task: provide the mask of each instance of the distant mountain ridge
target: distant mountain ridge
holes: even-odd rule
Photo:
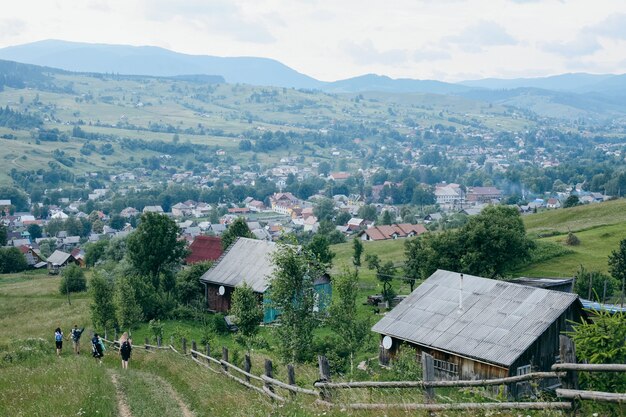
[[[211,83],[221,82],[303,89],[315,89],[333,93],[352,93],[373,92],[396,93],[423,93],[447,95],[459,95],[472,99],[514,106],[531,110],[541,116],[574,118],[583,117],[612,117],[616,115],[626,115],[626,75],[573,73],[534,78],[501,79],[491,78],[450,83],[435,80],[395,79],[382,75],[369,74],[331,82],[324,82],[299,72],[273,59],[253,57],[224,57],[184,54],[153,46],[138,46],[95,44],[50,40],[37,42],[0,49],[0,59],[8,60],[77,72],[114,73],[130,75],[177,77],[182,80]]]

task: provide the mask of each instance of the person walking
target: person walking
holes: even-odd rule
[[[56,353],[59,357],[62,351],[63,338],[64,338],[62,330],[58,327],[55,329],[55,333],[54,335],[55,339]]]
[[[82,334],[84,330],[84,328],[80,329],[78,327],[75,323],[74,327],[71,332],[71,337],[73,345],[74,351],[77,355],[80,354],[80,339]]]
[[[102,359],[104,355],[104,346],[98,334],[96,332],[91,340],[92,344],[92,356],[98,360],[100,364],[102,363]]]
[[[132,341],[129,337],[128,333],[124,332],[119,341],[120,345],[119,353],[121,357],[122,363],[122,369],[128,369],[128,363],[131,356],[132,348]]]

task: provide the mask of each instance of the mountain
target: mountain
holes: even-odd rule
[[[280,87],[317,88],[322,84],[313,78],[300,73],[275,60],[265,58],[247,57],[222,57],[184,54],[153,46],[135,46],[80,43],[55,40],[45,40],[37,42],[0,49],[0,58],[19,62],[52,67],[79,72],[116,73],[131,75],[174,76],[192,74],[221,75],[228,83],[243,83],[255,85],[271,85]]]
[[[600,75],[583,73],[569,73],[558,75],[545,77],[529,78],[503,79],[491,78],[476,80],[463,81],[458,84],[466,86],[500,90],[505,89],[528,88],[578,93],[597,92],[609,92],[611,88],[607,86],[618,84],[622,89],[626,87],[626,79],[623,75],[601,74]]]
[[[475,89],[471,87],[431,80],[401,79],[395,79],[385,76],[370,74],[333,82],[327,83],[321,88],[325,91],[336,93],[348,93],[374,91],[396,93],[423,93],[446,94],[455,94],[469,91]]]

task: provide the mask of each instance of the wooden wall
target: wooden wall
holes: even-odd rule
[[[225,290],[224,295],[219,295],[218,291],[220,286],[216,284],[206,283],[206,291],[207,309],[217,312],[226,313],[230,310],[231,304],[231,299],[232,293],[234,289],[233,287],[224,286]]]

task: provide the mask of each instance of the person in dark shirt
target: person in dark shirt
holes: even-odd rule
[[[80,329],[78,327],[75,323],[74,327],[71,332],[71,337],[74,350],[75,353],[78,354],[80,353],[80,338],[84,330],[84,328]]]

